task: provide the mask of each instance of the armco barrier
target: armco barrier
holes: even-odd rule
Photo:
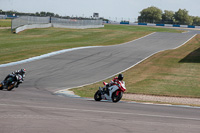
[[[138,23],[138,25],[147,25],[147,23]]]
[[[147,23],[147,26],[156,26],[156,24]]]
[[[129,22],[120,22],[120,24],[129,24]]]
[[[176,27],[189,28],[196,28],[200,29],[200,26],[185,25],[177,25],[173,24],[175,25],[171,24],[158,24],[144,23],[137,23],[129,22],[129,25],[142,25],[146,26],[144,25],[149,26],[157,26],[170,27]],[[123,24],[125,23],[117,22],[108,22],[111,24]]]
[[[156,26],[165,26],[165,24],[156,24]]]
[[[138,23],[136,23],[130,22],[129,25],[138,25]]]
[[[45,28],[52,27],[52,24],[50,23],[48,24],[36,24],[26,25],[16,28],[15,33],[18,33],[22,31],[27,29],[40,28]]]
[[[180,25],[180,27],[184,28],[188,28],[188,25]]]
[[[173,27],[173,25],[171,24],[165,24],[165,27]]]
[[[195,26],[189,25],[188,24],[188,28],[195,28]]]
[[[180,27],[180,25],[173,25],[173,27]]]

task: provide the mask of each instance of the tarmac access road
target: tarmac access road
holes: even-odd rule
[[[0,80],[3,80],[8,73],[21,68],[27,68],[27,73],[24,83],[12,91],[0,91],[0,133],[80,133],[100,133],[104,132],[115,133],[167,133],[171,132],[176,133],[199,133],[200,129],[200,109],[191,107],[166,106],[160,105],[153,105],[123,102],[115,103],[105,101],[99,102],[89,99],[67,97],[55,95],[54,92],[61,89],[74,87],[90,83],[104,79],[124,70],[130,67],[144,59],[159,51],[176,48],[180,46],[195,35],[192,31],[185,33],[154,33],[141,39],[140,39],[123,44],[114,46],[100,47],[91,48],[76,50],[48,57],[43,59],[7,67],[0,67]]]

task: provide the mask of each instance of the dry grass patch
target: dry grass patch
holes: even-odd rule
[[[127,92],[130,93],[144,94],[159,95],[169,96],[190,97],[200,97],[200,88],[199,81],[200,72],[199,74],[200,66],[198,63],[194,62],[189,63],[185,62],[180,62],[181,60],[200,47],[200,35],[197,35],[195,38],[190,41],[185,45],[179,48],[174,50],[170,50],[163,52],[157,54],[153,56],[141,63],[135,67],[124,73],[126,75],[127,79]],[[199,56],[199,52],[196,52],[191,59],[196,58]]]

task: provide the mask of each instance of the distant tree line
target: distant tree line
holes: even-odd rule
[[[18,16],[48,16],[57,17],[61,17],[57,14],[55,14],[51,12],[44,12],[44,11],[33,13],[26,13],[14,11],[4,11],[0,9],[0,15],[13,15],[14,14]]]
[[[148,23],[171,24],[189,25],[193,25],[195,26],[200,25],[200,17],[196,16],[191,16],[189,15],[187,10],[185,9],[180,9],[176,12],[167,10],[164,10],[164,12],[160,9],[156,7],[152,6],[145,9],[144,9],[140,12],[140,16],[138,16],[138,22],[143,23]]]
[[[0,15],[11,15],[15,14],[15,16],[39,16],[43,17],[48,16],[60,18],[64,18],[68,19],[72,18],[79,19],[94,19],[96,18],[92,18],[92,16],[89,18],[73,16],[69,17],[71,16],[61,16],[57,14],[55,14],[51,12],[47,12],[43,11],[34,13],[26,13],[14,11],[4,11],[0,9]],[[104,18],[99,18],[102,19]]]

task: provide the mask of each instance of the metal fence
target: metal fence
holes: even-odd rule
[[[88,20],[71,19],[66,19],[51,17],[43,17],[27,16],[22,16],[18,18],[12,20],[12,28],[11,26],[12,31],[19,27],[26,25],[37,24],[46,24],[51,23],[53,27],[58,27],[75,28],[87,28],[102,27],[103,22],[101,21],[103,20],[94,20],[96,19]]]
[[[45,24],[50,22],[50,17],[41,17],[27,16],[22,16],[18,18],[12,20],[12,27],[11,28],[12,30],[24,25],[37,24]]]
[[[6,15],[0,15],[0,19],[6,19]]]
[[[56,18],[52,17],[54,18],[51,18],[51,23],[54,24],[58,24],[68,26],[80,26],[95,25],[102,25],[102,20],[86,20],[72,19],[68,19]]]

